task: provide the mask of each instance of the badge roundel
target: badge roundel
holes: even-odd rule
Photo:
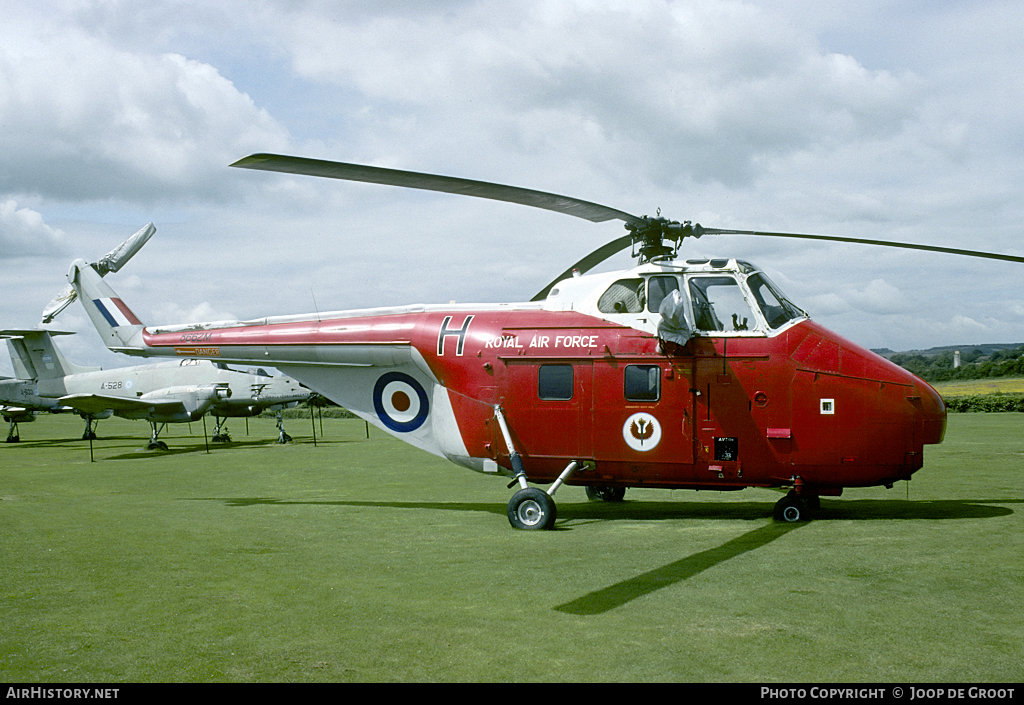
[[[398,432],[410,432],[420,428],[427,418],[429,407],[427,394],[421,384],[411,376],[400,372],[390,372],[381,376],[376,382],[373,393],[373,402],[377,416],[386,427]]]
[[[660,424],[654,416],[645,412],[639,412],[629,417],[624,423],[622,433],[626,444],[632,449],[643,452],[652,450],[660,443],[662,432]]]

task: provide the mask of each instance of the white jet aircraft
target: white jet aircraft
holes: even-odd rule
[[[50,410],[61,407],[74,409],[87,420],[83,439],[96,438],[92,425],[93,419],[109,417],[111,413],[124,418],[148,420],[153,431],[148,448],[167,450],[167,445],[157,437],[166,424],[196,421],[208,412],[218,419],[213,438],[216,443],[229,440],[222,418],[254,416],[267,409],[278,411],[279,443],[291,440],[284,430],[280,410],[310,398],[313,392],[286,376],[272,376],[262,369],[251,369],[247,372],[232,370],[223,364],[188,358],[175,361],[112,369],[84,368],[68,362],[55,344],[52,335],[60,332],[41,330],[5,330],[0,336],[7,338],[15,369],[22,379],[0,381],[0,402],[24,409]],[[12,418],[8,441],[17,438],[17,422]]]

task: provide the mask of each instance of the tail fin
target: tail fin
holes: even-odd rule
[[[72,333],[63,331],[31,330],[0,330],[0,335],[6,337],[16,375],[20,379],[44,380],[62,378],[67,375],[95,371],[100,368],[79,366],[67,361],[52,339],[52,335],[64,335]]]
[[[117,271],[140,250],[156,231],[154,224],[150,223],[134,234],[101,259],[91,265],[102,277],[108,273]],[[77,298],[77,293],[72,285],[67,285],[65,289],[47,305],[42,314],[42,324],[49,324],[54,318]]]
[[[67,276],[104,343],[110,349],[117,352],[133,353],[142,350],[145,346],[142,340],[143,324],[104,280],[94,268],[80,259],[73,262]]]

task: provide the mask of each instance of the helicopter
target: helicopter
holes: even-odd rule
[[[552,529],[558,516],[554,496],[561,485],[582,485],[591,500],[621,501],[628,487],[732,491],[756,486],[787,491],[772,511],[781,522],[806,521],[820,505],[820,497],[839,497],[845,488],[891,486],[922,468],[924,446],[943,441],[947,412],[940,394],[917,376],[816,323],[755,265],[741,259],[677,259],[682,242],[708,234],[739,234],[853,242],[1023,262],[1024,258],[968,250],[823,235],[716,229],[657,216],[637,216],[588,201],[530,189],[453,177],[273,154],[253,154],[230,166],[469,195],[545,209],[595,222],[621,220],[629,232],[580,259],[526,303],[416,305],[279,316],[241,321],[146,327],[95,270],[76,260],[67,274],[107,347],[128,355],[189,357],[272,365],[393,436],[471,470],[509,479],[508,521],[516,530]],[[627,247],[639,262],[630,270],[594,274],[585,273]]]

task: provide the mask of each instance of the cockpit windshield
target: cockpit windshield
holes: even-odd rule
[[[786,323],[797,318],[803,317],[807,314],[787,300],[764,274],[758,272],[747,278],[747,284],[768,325],[773,329],[778,329]]]
[[[693,308],[694,322],[697,330],[709,332],[713,331],[732,332],[749,330],[757,325],[749,305],[746,301],[736,280],[731,276],[702,276],[689,278],[689,287]]]
[[[806,317],[806,313],[790,302],[768,278],[754,266],[744,262],[737,262],[729,268],[730,260],[708,261],[709,266],[702,271],[686,272],[660,272],[616,280],[602,293],[597,302],[597,310],[615,320],[634,326],[659,325],[659,314],[663,301],[678,291],[684,303],[686,318],[695,334],[736,333],[743,335],[764,335],[770,330],[778,330],[791,321]]]

